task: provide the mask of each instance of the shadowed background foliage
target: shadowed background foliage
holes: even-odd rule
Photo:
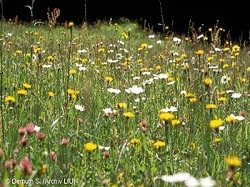
[[[99,19],[108,20],[111,18],[114,20],[120,17],[125,17],[132,20],[136,20],[143,24],[146,22],[147,25],[154,26],[154,29],[159,30],[163,29],[157,24],[162,22],[162,16],[163,16],[165,24],[173,30],[186,33],[188,28],[189,21],[194,22],[196,27],[198,27],[202,24],[207,27],[213,26],[219,19],[219,25],[223,27],[226,31],[230,31],[232,37],[236,38],[244,38],[244,40],[249,40],[249,33],[250,23],[248,20],[248,9],[244,2],[239,1],[232,3],[222,4],[212,0],[207,2],[195,1],[180,1],[154,0],[150,1],[132,0],[123,1],[105,0],[107,1],[99,0],[36,0],[34,3],[34,19],[48,20],[46,15],[48,8],[52,11],[54,8],[58,8],[62,11],[58,21],[63,22],[71,20],[78,23],[82,23],[85,19],[85,1],[87,6],[87,22],[93,22]],[[30,10],[24,5],[30,5],[33,0],[3,0],[4,10],[3,14],[6,19],[14,18],[17,14],[20,21],[30,21]],[[162,14],[161,14],[161,6],[162,8]]]

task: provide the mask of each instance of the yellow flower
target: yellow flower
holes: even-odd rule
[[[142,43],[141,46],[142,49],[144,49],[148,48],[148,44],[146,43]]]
[[[122,37],[123,39],[127,39],[128,37],[127,33],[123,32],[122,33]]]
[[[226,101],[228,99],[225,97],[220,97],[219,96],[218,101]]]
[[[75,94],[75,91],[72,89],[68,89],[67,91],[69,95]]]
[[[46,164],[43,163],[41,167],[41,173],[44,174],[46,173],[47,169],[47,168]]]
[[[173,126],[176,126],[180,124],[181,123],[180,120],[176,119],[175,119],[171,121]]]
[[[227,116],[225,120],[230,123],[234,123],[237,122],[237,119],[231,116]]]
[[[212,141],[215,143],[217,143],[221,142],[221,138],[216,138]]]
[[[15,102],[15,98],[11,96],[7,96],[5,99],[5,102],[9,102],[14,103]]]
[[[47,60],[50,62],[54,60],[54,57],[50,55],[50,56],[47,57]]]
[[[195,52],[197,56],[198,54],[199,56],[204,54],[204,50],[199,50]]]
[[[206,105],[206,109],[211,109],[209,110],[217,108],[215,104],[210,104],[212,103]]]
[[[173,119],[175,117],[174,114],[173,114],[169,112],[167,112],[163,113],[165,112],[159,114],[159,118],[164,121],[167,121]]]
[[[108,83],[109,82],[113,81],[113,78],[109,76],[106,76],[105,79]]]
[[[98,53],[102,53],[106,50],[103,48],[99,48],[98,51]]]
[[[17,91],[17,94],[20,95],[27,95],[27,90],[21,89]]]
[[[228,166],[232,167],[236,167],[241,165],[241,161],[238,157],[234,156],[230,157],[229,155],[228,157],[226,157],[225,161]]]
[[[54,93],[51,91],[49,91],[48,94],[49,97],[54,97]]]
[[[130,118],[134,117],[134,114],[131,112],[125,112],[123,115],[128,118]]]
[[[76,70],[74,69],[72,69],[68,72],[73,75],[76,74]]]
[[[237,52],[239,52],[240,48],[238,45],[234,45],[232,48],[232,51],[236,53]]]
[[[96,150],[97,146],[97,145],[91,142],[84,144],[84,148],[89,152],[92,152]]]
[[[68,26],[71,27],[75,24],[73,22],[69,22]]]
[[[228,64],[224,64],[223,67],[223,69],[226,69],[230,66]]]
[[[130,141],[131,144],[135,144],[135,145],[139,143],[141,141],[137,138],[135,138]]]
[[[209,85],[212,84],[212,79],[208,78],[207,77],[204,81],[205,85]]]
[[[190,102],[192,102],[193,103],[197,101],[197,98],[196,97],[192,97],[191,99],[190,97]]]
[[[127,104],[123,102],[120,102],[119,104],[118,102],[116,106],[120,108],[127,108]]]
[[[186,93],[185,96],[187,98],[195,98],[194,94],[190,93]]]
[[[159,148],[165,146],[165,142],[161,141],[158,140],[158,141],[153,144],[158,150]]]
[[[26,89],[32,88],[30,87],[32,86],[26,83],[23,83],[23,87]]]
[[[218,129],[223,123],[224,122],[220,119],[214,119],[216,120],[211,120],[210,123],[210,127],[214,129]]]

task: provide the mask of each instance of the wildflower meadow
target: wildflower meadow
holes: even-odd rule
[[[250,146],[249,142],[250,130],[249,112],[250,104],[250,49],[246,42],[232,40],[225,29],[217,23],[211,27],[199,29],[190,24],[187,34],[178,34],[168,29],[165,34],[155,32],[150,28],[144,28],[126,18],[116,21],[98,21],[92,25],[85,23],[77,25],[72,22],[61,24],[52,21],[41,24],[19,23],[12,21],[1,21],[1,91],[0,152],[0,186],[8,187],[17,186],[58,186],[95,187],[163,187],[172,186],[203,187],[250,186]]]

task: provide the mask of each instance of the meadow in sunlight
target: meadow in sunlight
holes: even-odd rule
[[[224,29],[217,22],[213,27],[197,29],[190,24],[189,33],[178,35],[169,30],[164,35],[153,32],[151,28],[141,28],[138,24],[125,20],[115,22],[99,21],[92,25],[84,23],[79,26],[71,22],[59,26],[52,22],[43,24],[39,23],[33,25],[1,21],[1,93],[0,184],[5,187],[18,186],[54,186],[59,184],[63,186],[92,187],[102,186],[115,187],[159,187],[174,186],[201,187],[250,186],[250,146],[249,142],[250,130],[249,112],[250,104],[250,51],[246,43],[233,41]]]

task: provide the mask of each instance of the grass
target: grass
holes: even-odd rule
[[[8,186],[52,186],[56,184],[76,186],[135,186],[139,187],[186,186],[248,186],[250,182],[249,133],[250,133],[248,112],[250,101],[249,92],[250,64],[249,47],[243,43],[232,41],[217,22],[213,28],[196,29],[190,24],[189,33],[177,36],[171,30],[164,36],[147,28],[140,28],[138,24],[127,20],[115,23],[99,21],[93,25],[85,24],[77,26],[70,23],[64,26],[46,25],[33,26],[2,21],[1,50],[1,104],[0,184]]]

